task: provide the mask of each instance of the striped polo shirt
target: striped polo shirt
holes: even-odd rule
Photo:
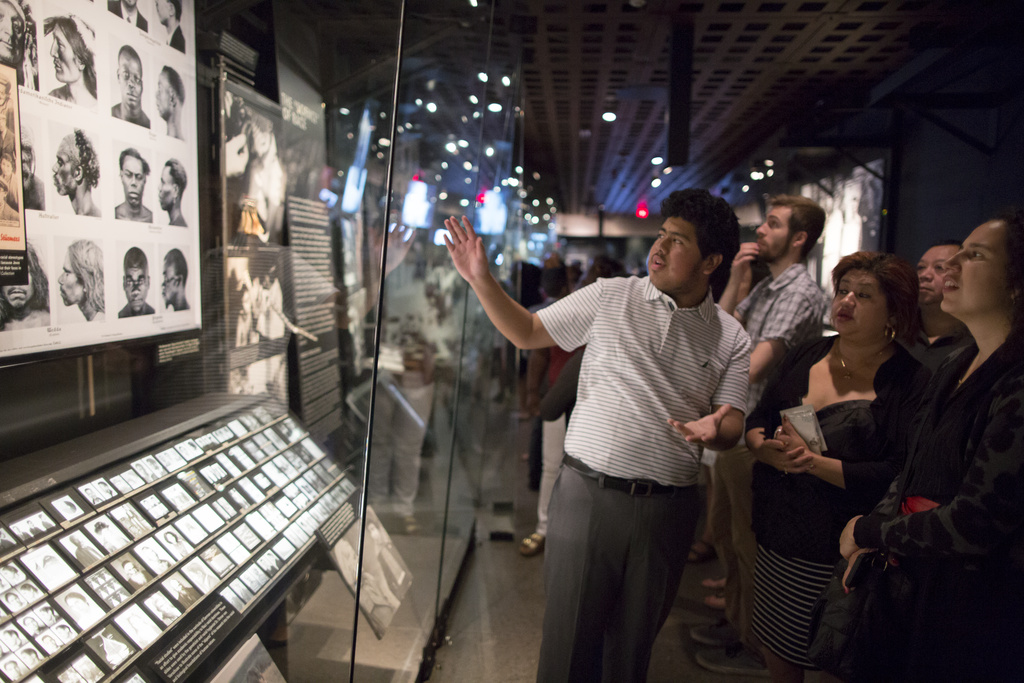
[[[565,451],[599,472],[618,477],[652,479],[662,484],[684,486],[696,483],[701,448],[689,443],[666,422],[670,417],[687,423],[711,412],[711,406],[727,403],[745,413],[751,348],[748,335],[737,320],[720,309],[709,295],[695,308],[680,309],[671,298],[658,290],[647,277],[601,279],[536,313],[557,345],[567,351],[586,344],[579,380],[578,393],[565,441]]]

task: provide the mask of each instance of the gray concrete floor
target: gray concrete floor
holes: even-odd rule
[[[430,683],[461,683],[481,681],[515,683],[535,680],[544,605],[542,577],[543,554],[530,558],[519,556],[518,542],[533,530],[536,520],[537,493],[527,490],[527,465],[518,455],[526,450],[527,422],[509,428],[513,432],[518,431],[519,446],[504,469],[514,474],[508,484],[512,507],[495,500],[491,508],[479,511],[477,518],[477,546],[468,559],[465,575],[452,603],[445,644],[439,650]],[[709,592],[699,584],[703,579],[720,575],[718,563],[714,561],[686,567],[682,585],[671,614],[655,644],[648,680],[654,682],[686,680],[701,683],[732,681],[739,683],[764,679],[720,675],[706,671],[695,662],[694,655],[700,647],[689,638],[688,631],[693,625],[717,621],[720,614],[703,605],[702,598]],[[491,531],[498,538],[507,537],[511,528],[513,540],[493,540]]]

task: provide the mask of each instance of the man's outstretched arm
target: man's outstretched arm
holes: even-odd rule
[[[471,223],[464,216],[460,222],[452,216],[444,221],[449,234],[445,236],[446,245],[458,272],[470,285],[478,297],[488,317],[498,330],[519,349],[537,349],[555,345],[554,341],[545,329],[538,316],[530,312],[507,294],[491,273],[481,239],[476,234]]]

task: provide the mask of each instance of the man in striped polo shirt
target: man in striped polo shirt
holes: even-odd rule
[[[551,498],[545,564],[546,606],[537,681],[556,683],[568,681],[645,681],[653,642],[674,601],[700,510],[696,484],[701,447],[724,449],[734,445],[744,429],[751,342],[739,322],[713,304],[708,281],[723,262],[730,263],[738,248],[738,222],[727,202],[698,189],[673,192],[662,206],[664,222],[647,258],[650,277],[601,279],[532,315],[512,300],[491,275],[483,246],[468,220],[446,219],[451,238],[446,243],[457,270],[471,285],[496,328],[520,349],[557,345],[567,351],[586,344],[579,381],[578,398],[566,435],[564,462]]]
[[[803,196],[781,195],[769,199],[766,220],[756,231],[757,241],[742,244],[731,265],[729,280],[720,299],[721,308],[741,321],[751,338],[750,390],[746,406],[748,413],[756,406],[772,371],[790,348],[820,337],[827,306],[825,295],[807,272],[806,259],[822,233],[826,216],[820,205]],[[708,519],[718,556],[725,569],[725,618],[717,624],[693,627],[691,637],[697,642],[722,649],[700,651],[696,655],[697,663],[717,673],[768,676],[758,646],[750,630],[754,596],[754,568],[757,546],[751,526],[753,454],[742,443],[713,459],[713,484],[715,491]],[[766,264],[770,274],[751,289],[753,260]]]

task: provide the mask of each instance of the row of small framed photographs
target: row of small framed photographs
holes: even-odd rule
[[[312,496],[311,484],[297,477],[303,469],[323,456],[323,452],[310,440],[297,444],[258,466],[245,451],[236,446],[229,451],[242,467],[251,468],[244,474],[227,454],[222,453],[198,470],[180,471],[176,477],[87,519],[51,542],[37,544],[0,568],[0,621],[15,614],[42,596],[41,584],[49,592],[55,591],[82,572],[108,559],[136,540],[152,532],[155,526],[194,507],[196,518],[213,525],[217,510],[223,518],[231,518],[237,509],[246,509],[263,501],[272,492],[292,485],[289,494],[299,500]],[[159,534],[160,542],[152,538],[140,543],[136,552],[152,567],[169,561],[168,552],[176,557],[187,544],[173,532]],[[225,488],[225,483],[232,483],[225,496],[217,497],[207,504],[197,505],[217,490]],[[18,562],[32,574],[33,580],[25,577]],[[286,498],[284,505],[292,505]]]
[[[247,560],[257,547],[288,528],[289,518],[299,514],[337,475],[337,469],[318,463],[279,491],[275,499],[246,514],[243,521],[189,558],[189,554],[245,510],[227,503],[227,494],[212,499],[157,530],[111,561],[17,617],[0,632],[0,643],[9,642],[8,651],[0,644],[0,667],[26,673],[45,658],[54,654],[132,596],[143,596],[134,603],[136,609],[124,609],[112,620],[123,628],[127,622],[135,625],[131,639],[141,649],[162,633],[147,618],[147,613],[168,627],[199,595],[211,592],[239,563]],[[243,576],[237,594],[225,589],[223,597],[233,604],[249,599],[243,584],[263,581],[262,572],[279,566],[296,551],[291,542],[301,537],[301,530],[313,533],[319,514],[304,514],[291,537],[280,538]],[[20,596],[29,580],[13,561],[0,570],[18,584],[13,593]],[[145,520],[136,516],[136,533],[145,534]],[[104,641],[118,652],[125,652],[109,634]],[[128,537],[110,536],[106,542],[120,545]],[[41,574],[52,580],[55,564],[48,562],[49,568]],[[346,496],[355,486],[346,482]]]
[[[246,447],[254,454],[264,448],[266,453],[273,449],[279,450],[305,436],[305,432],[289,417],[276,429],[262,429],[276,418],[261,408],[231,420],[226,424],[195,438],[186,439],[179,443],[112,468],[102,476],[92,477],[66,490],[46,496],[36,502],[0,516],[0,558],[10,555],[41,538],[46,537],[72,525],[92,512],[115,504],[121,497],[130,495],[164,478],[207,453],[252,434],[253,446]],[[290,440],[284,441],[282,435],[286,435]]]
[[[95,627],[81,639],[82,647],[68,657],[54,675],[62,683],[97,683],[116,674],[140,652],[155,642],[207,595],[215,591],[240,614],[265,591],[276,577],[286,570],[324,522],[345,503],[356,486],[343,477],[313,504],[266,538],[266,518],[277,518],[269,514],[252,513],[224,532],[195,558],[139,593],[137,597],[113,614],[105,614],[98,601],[108,601],[124,588],[111,587],[119,582],[105,569],[93,574],[89,592],[81,589],[66,592],[57,598],[58,607],[48,604],[36,608],[32,630],[20,631],[11,625],[0,631],[0,671],[6,681],[21,681],[44,657],[39,650],[51,655],[78,637],[69,620],[80,626],[87,623]],[[124,683],[146,683],[136,672]]]

